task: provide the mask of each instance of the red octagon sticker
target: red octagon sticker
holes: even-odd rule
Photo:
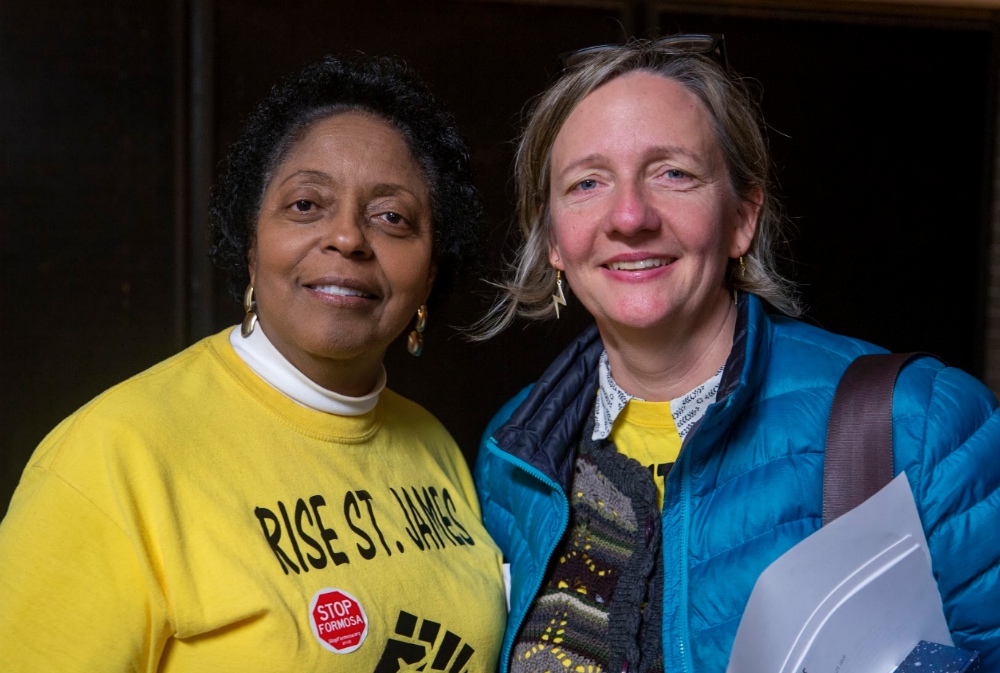
[[[327,650],[341,654],[349,653],[358,649],[367,637],[368,631],[368,623],[366,615],[361,605],[355,597],[343,590],[326,588],[321,590],[313,597],[310,607],[310,624],[314,635]]]

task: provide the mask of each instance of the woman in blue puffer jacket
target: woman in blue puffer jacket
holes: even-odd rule
[[[502,298],[483,324],[483,336],[495,335],[518,315],[541,319],[566,309],[565,283],[597,323],[569,346],[536,383],[502,408],[486,432],[475,471],[486,525],[511,565],[510,610],[500,671],[723,671],[754,581],[772,561],[821,526],[825,434],[833,392],[846,367],[858,356],[882,349],[798,322],[794,290],[774,269],[772,247],[780,237],[778,209],[768,190],[769,161],[756,109],[739,78],[728,72],[719,36],[686,36],[578,51],[532,111],[517,156],[518,215],[524,242]],[[1000,422],[995,397],[974,378],[927,357],[902,370],[893,397],[894,472],[906,472],[926,534],[946,617],[956,645],[982,652],[985,670],[1000,670]]]

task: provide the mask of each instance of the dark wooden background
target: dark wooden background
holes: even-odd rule
[[[168,2],[3,0],[0,11],[0,515],[33,448],[56,423],[100,391],[241,318],[241,312],[205,259],[206,195],[220,160],[251,106],[278,77],[325,53],[348,50],[400,55],[421,72],[454,112],[475,153],[476,178],[488,207],[492,274],[510,252],[511,160],[522,108],[556,74],[558,53],[591,44],[620,41],[627,35],[696,31],[724,32],[733,68],[759,81],[781,193],[796,227],[788,268],[803,287],[811,321],[897,349],[928,349],[980,376],[982,372],[994,136],[997,23],[993,13],[895,7],[878,13],[805,6],[742,8],[684,4],[661,10],[652,2],[402,2],[395,0],[175,0]],[[486,345],[468,345],[448,325],[469,323],[484,311],[492,294],[484,281],[469,278],[431,319],[424,357],[409,358],[402,340],[388,356],[389,385],[438,414],[473,461],[481,428],[500,404],[536,376],[588,319],[571,298],[566,320],[516,328]]]

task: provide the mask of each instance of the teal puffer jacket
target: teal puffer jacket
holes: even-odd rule
[[[836,384],[849,363],[859,355],[884,351],[864,342],[839,336],[800,322],[766,314],[756,296],[742,296],[735,337],[717,400],[687,439],[667,481],[662,517],[664,581],[663,646],[665,672],[723,672],[740,619],[757,576],[776,558],[820,527],[822,519],[822,478],[827,420]],[[985,671],[1000,671],[1000,417],[995,396],[973,377],[930,358],[921,358],[901,372],[894,394],[893,425],[895,471],[907,473],[927,536],[948,623],[957,645],[982,652]],[[513,640],[540,586],[550,558],[567,528],[569,509],[566,491],[571,480],[577,436],[593,408],[597,386],[597,362],[604,345],[593,327],[568,347],[537,383],[503,406],[484,434],[475,472],[486,525],[511,565],[511,605],[499,670],[508,671]]]

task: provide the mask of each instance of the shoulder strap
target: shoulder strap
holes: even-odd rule
[[[823,490],[823,526],[862,503],[891,481],[893,477],[892,420],[892,403],[894,387],[899,371],[912,359],[927,354],[915,353],[863,355],[853,361],[842,376],[835,393],[830,415],[826,441]]]

